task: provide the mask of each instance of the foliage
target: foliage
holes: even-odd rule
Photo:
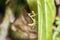
[[[56,19],[56,24],[58,25],[56,29],[55,30],[55,31],[53,35],[53,40],[60,40],[60,20],[57,16]]]
[[[51,28],[52,30],[52,25],[55,18],[55,8],[54,1],[52,0],[37,0],[38,12],[38,33],[39,37],[38,35],[38,40],[52,40],[52,31]]]
[[[54,5],[54,0],[19,0],[18,1],[16,0],[14,1],[15,2],[16,8],[14,7],[15,8],[14,10],[16,12],[16,15],[19,15],[20,12],[23,10],[25,5],[28,4],[30,10],[30,14],[28,14],[31,18],[34,21],[35,25],[32,24],[30,26],[32,25],[35,26],[36,29],[39,29],[37,30],[38,31],[38,34],[37,35],[38,35],[38,40],[60,40],[60,19],[58,17],[56,18],[56,23],[58,25],[57,28],[56,28],[54,33],[52,33],[52,27],[53,27],[53,23],[55,19],[55,15],[56,15],[55,5]],[[11,17],[11,15],[13,15],[13,12],[12,12],[13,7],[12,8],[10,6],[7,6],[5,11],[6,11],[6,13],[2,23],[1,25],[2,27],[0,27],[0,34],[2,34],[3,35],[5,30],[5,35],[4,36],[2,36],[4,38],[6,37],[9,28],[9,24],[10,24],[10,19],[9,19]],[[12,34],[11,35],[12,37],[15,37],[15,38],[27,39],[27,36],[23,35],[24,33],[21,33],[21,32],[15,32],[15,31],[12,31]],[[2,1],[2,0],[0,0],[0,4],[1,6],[0,7],[4,9],[5,8],[5,0]],[[5,23],[7,24],[5,25]],[[30,14],[32,14],[30,15]],[[7,26],[5,27],[5,26]],[[11,2],[12,3],[12,2]],[[12,5],[12,4],[11,4]],[[33,16],[33,17],[32,17]],[[18,27],[19,28],[19,27]],[[6,29],[5,28],[6,28]],[[19,30],[18,30],[19,31]],[[1,37],[1,36],[0,37]]]

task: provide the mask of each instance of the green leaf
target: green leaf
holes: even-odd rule
[[[39,37],[38,35],[38,40],[52,40],[52,31],[51,28],[52,30],[52,25],[54,21],[55,17],[55,8],[54,1],[52,0],[37,0],[38,12],[38,33]]]
[[[33,12],[37,13],[37,0],[27,0],[27,2],[31,11],[35,11]]]

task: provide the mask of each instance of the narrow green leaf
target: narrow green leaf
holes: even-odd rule
[[[51,28],[52,30],[52,25],[55,18],[55,9],[54,0],[37,0],[38,12],[38,36],[39,34],[38,39],[41,40],[52,40],[52,31]]]

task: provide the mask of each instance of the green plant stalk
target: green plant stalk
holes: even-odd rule
[[[52,40],[52,25],[55,18],[55,9],[54,0],[37,0],[37,4],[38,12],[38,33],[39,37],[38,35],[38,40]]]

